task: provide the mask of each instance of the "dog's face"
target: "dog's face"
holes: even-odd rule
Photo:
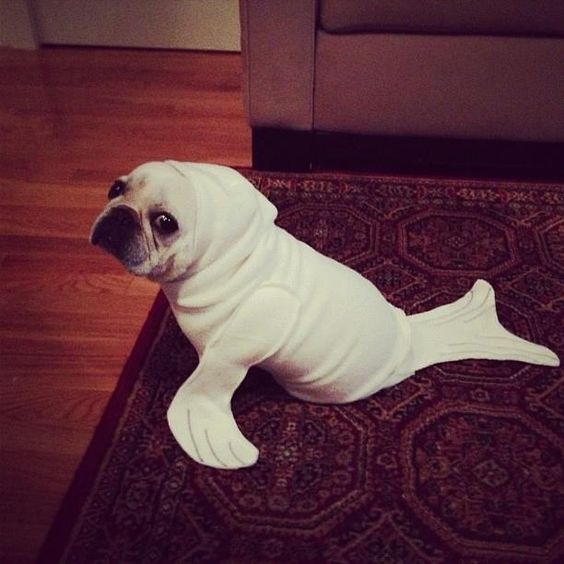
[[[162,161],[141,165],[128,175],[118,178],[112,185],[108,194],[109,202],[92,227],[90,240],[117,258],[127,270],[136,275],[143,276],[160,283],[179,280],[189,275],[189,269],[193,259],[196,212],[196,194],[184,177],[172,166]]]

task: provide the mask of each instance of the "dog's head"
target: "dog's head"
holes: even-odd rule
[[[146,163],[136,168],[129,174],[116,179],[109,190],[109,202],[92,227],[90,240],[114,256],[133,274],[145,276],[159,283],[181,280],[228,255],[233,261],[244,260],[256,245],[261,233],[271,227],[276,215],[276,209],[243,177],[232,169],[220,166],[167,161]]]

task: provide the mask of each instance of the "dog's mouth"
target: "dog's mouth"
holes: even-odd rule
[[[163,265],[159,264],[148,270],[144,275],[150,280],[154,282],[160,282],[166,275],[167,269]]]
[[[148,273],[151,266],[147,264],[149,256],[147,252],[141,247],[131,242],[104,244],[92,242],[107,252],[119,261],[125,269],[135,275],[144,276]]]
[[[174,256],[170,256],[163,262],[161,262],[151,268],[145,276],[150,280],[157,283],[170,283],[179,281],[187,277],[186,273],[174,274]]]
[[[147,274],[142,272],[149,256],[144,240],[142,230],[135,211],[127,206],[120,205],[111,209],[97,220],[94,225],[90,237],[90,242],[106,251],[120,261],[127,270],[135,274]]]
[[[120,259],[117,257],[118,259],[128,272],[137,276],[146,276],[151,272],[150,266],[146,265],[147,260],[142,260],[138,261],[134,260]]]

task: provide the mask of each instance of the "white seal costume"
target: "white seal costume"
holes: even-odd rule
[[[179,177],[175,187],[190,209],[189,268],[173,281],[159,280],[182,331],[196,347],[200,361],[198,367],[177,392],[166,414],[172,433],[186,453],[200,463],[219,468],[238,468],[255,464],[259,451],[241,434],[231,411],[231,397],[252,365],[264,366],[292,396],[311,402],[342,404],[365,398],[412,375],[417,370],[433,364],[469,358],[478,359],[514,360],[557,367],[559,358],[549,349],[514,336],[500,325],[496,316],[494,291],[488,283],[479,279],[467,294],[455,302],[411,317],[389,303],[372,283],[354,271],[312,249],[275,224],[277,209],[239,173],[227,167],[171,161],[142,165],[125,180],[143,177],[143,191],[163,182],[172,173]]]

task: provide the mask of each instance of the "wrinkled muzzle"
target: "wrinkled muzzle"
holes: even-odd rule
[[[136,211],[127,206],[121,205],[112,208],[98,219],[94,225],[90,239],[92,244],[102,248],[114,256],[127,268],[132,268],[144,262],[148,257],[148,252],[144,243],[142,229]]]

